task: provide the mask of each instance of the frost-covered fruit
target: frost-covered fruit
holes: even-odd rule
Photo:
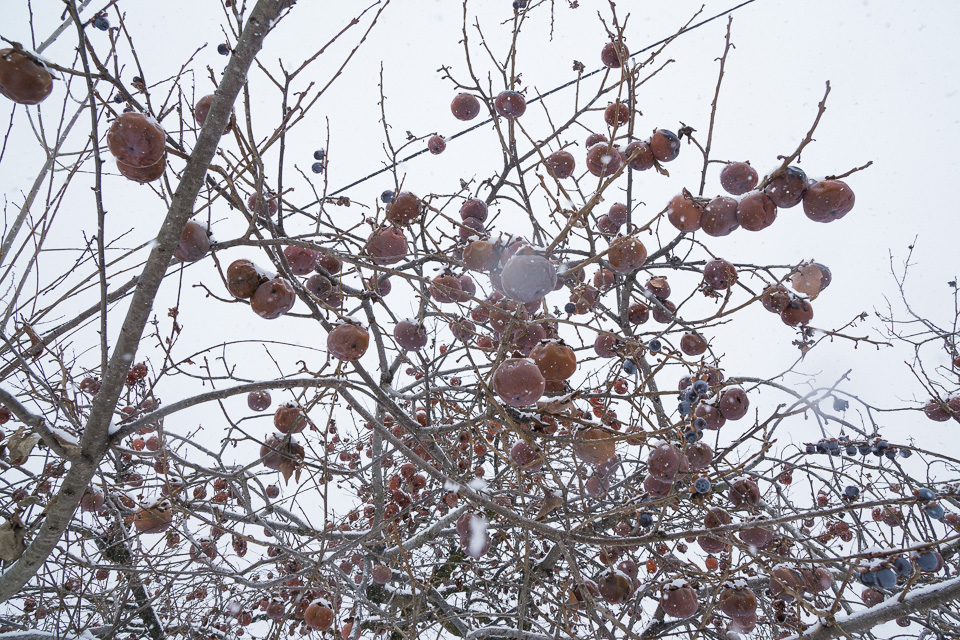
[[[793,298],[783,309],[780,313],[781,318],[784,323],[790,326],[807,325],[812,319],[814,314],[812,305],[806,300],[797,298]]]
[[[328,334],[327,341],[328,354],[342,361],[354,361],[363,356],[369,346],[369,332],[364,327],[351,323],[345,323],[337,326]]]
[[[261,284],[251,298],[251,307],[256,314],[265,319],[276,319],[291,310],[296,300],[296,294],[294,288],[287,280],[278,277]]]
[[[469,217],[464,219],[458,227],[458,234],[461,240],[466,241],[471,241],[483,237],[487,235],[486,229],[483,223],[478,219]]]
[[[712,448],[707,444],[701,441],[688,445],[685,449],[685,454],[690,470],[701,470],[707,468],[712,461],[713,455]]]
[[[164,175],[166,164],[166,156],[165,152],[159,161],[151,165],[144,167],[135,167],[117,160],[117,167],[120,174],[130,180],[143,184],[155,181]]]
[[[791,286],[798,292],[808,296],[812,300],[816,298],[822,291],[828,287],[832,280],[832,272],[824,265],[816,262],[812,262],[800,266],[791,279]]]
[[[459,93],[453,100],[451,104],[451,111],[455,118],[462,121],[470,121],[479,115],[481,108],[480,101],[473,95],[466,93]]]
[[[456,339],[466,343],[470,342],[476,334],[476,328],[473,322],[465,319],[459,319],[461,320],[452,321],[447,324],[451,332]]]
[[[640,171],[644,171],[653,167],[655,158],[651,147],[648,141],[635,140],[627,145],[623,152],[624,158],[628,160],[630,169]]]
[[[302,462],[305,456],[305,449],[291,437],[281,438],[271,433],[265,440],[260,450],[260,456],[263,460],[263,464],[270,469],[281,471],[285,468],[294,469]]]
[[[703,274],[704,283],[716,290],[726,290],[733,286],[737,281],[738,276],[737,271],[733,264],[720,258],[709,261],[704,267]]]
[[[853,207],[855,203],[855,194],[845,182],[838,180],[822,180],[809,186],[803,196],[803,206],[805,215],[813,221],[826,223],[837,220],[845,216]]]
[[[876,606],[884,601],[885,597],[882,592],[876,590],[868,587],[861,592],[861,597],[866,607],[872,607]]]
[[[701,228],[701,219],[703,212],[703,208],[696,202],[692,198],[687,191],[674,197],[667,206],[667,216],[669,220],[676,228],[682,232],[689,233],[695,232]]]
[[[231,263],[227,270],[226,279],[228,291],[235,297],[242,299],[247,299],[253,296],[257,290],[266,280],[266,279],[251,261],[244,259],[240,259]]]
[[[210,246],[210,242],[207,228],[203,225],[191,220],[186,223],[182,232],[181,237],[174,251],[174,257],[182,262],[195,262],[203,258],[209,250]]]
[[[668,300],[662,300],[659,305],[653,308],[653,318],[655,322],[662,324],[667,324],[673,321],[677,308],[673,302]],[[653,340],[650,343],[651,348],[654,343],[660,344],[658,340]]]
[[[467,245],[463,250],[462,259],[464,265],[469,269],[477,271],[490,271],[497,268],[499,264],[500,258],[499,250],[494,243],[484,240],[476,240]]]
[[[732,618],[748,618],[756,615],[757,603],[755,593],[748,587],[725,587],[721,592],[718,599],[720,610],[724,613]]]
[[[742,388],[736,387],[725,390],[721,396],[718,406],[719,410],[726,420],[736,421],[744,417],[749,409],[749,401],[746,393]]]
[[[372,258],[374,263],[381,265],[393,264],[401,261],[406,257],[408,249],[407,240],[402,230],[396,227],[388,226],[373,231],[369,237],[365,249],[366,253]]]
[[[446,148],[446,143],[443,137],[439,135],[433,135],[428,140],[427,147],[431,154],[438,155],[442,153]]]
[[[731,484],[728,496],[733,506],[738,507],[745,505],[752,507],[758,506],[760,499],[760,493],[758,485],[752,479],[746,478],[740,478]]]
[[[764,191],[773,201],[778,208],[790,208],[797,205],[802,201],[807,185],[807,177],[803,170],[794,166],[788,166],[783,174],[769,181]]]
[[[645,288],[652,296],[661,301],[666,300],[671,294],[671,288],[666,276],[657,276],[648,279],[645,285]]]
[[[458,277],[449,272],[444,272],[434,277],[431,282],[430,287],[430,295],[436,302],[442,304],[460,302],[463,292],[460,281]]]
[[[536,448],[524,441],[518,441],[510,448],[510,459],[513,464],[525,471],[532,473],[542,468],[543,462],[543,456]]]
[[[321,274],[314,274],[307,279],[304,284],[305,288],[312,294],[321,300],[325,300],[334,290],[333,284],[329,278]]]
[[[610,460],[616,453],[616,442],[607,432],[599,428],[592,427],[578,432],[573,435],[573,450],[576,456],[588,464],[601,464]]]
[[[721,237],[730,234],[740,226],[737,216],[739,202],[735,198],[720,195],[705,206],[700,221],[702,230],[708,235],[715,237]]]
[[[833,583],[833,579],[830,573],[821,567],[818,567],[812,570],[801,570],[804,582],[804,589],[810,593],[820,593],[829,590]]]
[[[625,45],[621,42],[611,42],[604,45],[601,51],[600,58],[602,63],[607,67],[613,69],[621,68],[626,62],[629,57],[629,51]]]
[[[132,167],[139,168],[148,167],[157,163],[165,156],[165,132],[156,121],[141,114],[132,112],[122,113],[112,124],[107,133],[107,140],[108,148],[118,161]]]
[[[103,493],[100,491],[91,487],[88,487],[82,496],[80,502],[81,509],[86,512],[99,512],[103,507],[105,503],[105,499]]]
[[[465,221],[468,219],[475,219],[482,223],[486,221],[488,217],[488,206],[485,201],[475,198],[467,199],[461,206],[460,211],[461,220]]]
[[[208,115],[215,96],[213,94],[204,96],[197,101],[194,107],[194,115],[196,123],[201,127],[203,126]],[[229,121],[225,127],[222,135],[225,135],[232,130],[232,121]]]
[[[342,267],[342,263],[340,259],[335,256],[329,254],[321,253],[318,258],[317,266],[319,271],[321,268],[329,274],[335,274],[339,273]]]
[[[775,221],[777,214],[777,208],[772,199],[764,192],[757,191],[744,196],[739,203],[737,213],[737,219],[741,227],[749,231],[759,231],[768,227]]]
[[[917,566],[920,571],[928,573],[935,573],[940,571],[943,567],[943,559],[941,555],[938,551],[925,551],[917,554],[916,559]]]
[[[931,399],[923,406],[923,411],[927,418],[934,421],[941,422],[948,421],[951,417],[946,405],[935,399]]]
[[[426,329],[423,325],[411,320],[401,320],[394,326],[394,337],[398,345],[403,349],[410,351],[417,351],[423,348],[428,343],[428,335]]]
[[[602,215],[597,219],[596,228],[599,233],[609,235],[614,235],[618,232],[620,227],[611,221],[608,215]]]
[[[287,246],[283,252],[293,274],[299,276],[303,276],[313,272],[319,260],[319,252],[309,248],[296,246]]]
[[[305,625],[311,629],[322,631],[330,628],[333,624],[335,616],[334,612],[330,607],[318,602],[312,602],[306,609],[303,617]]]
[[[575,352],[570,346],[555,340],[543,340],[530,351],[530,356],[538,367],[546,380],[565,380],[571,377],[576,371],[577,361]]]
[[[258,411],[263,411],[270,407],[272,399],[268,390],[260,390],[256,391],[248,392],[247,401],[248,406],[251,410]]]
[[[628,577],[620,572],[608,571],[597,578],[597,586],[601,597],[610,604],[618,604],[624,602],[629,599],[633,592],[632,584]]]
[[[595,337],[594,350],[598,357],[603,358],[611,358],[616,356],[621,346],[619,339],[614,335],[607,333],[600,333]]]
[[[293,403],[284,403],[277,408],[274,415],[274,426],[281,433],[285,434],[300,433],[307,425],[307,418],[302,408]]]
[[[624,125],[629,122],[630,116],[630,109],[628,104],[617,101],[607,106],[604,112],[604,119],[607,125],[612,127],[617,126]]]
[[[627,221],[628,213],[626,205],[619,203],[614,203],[610,208],[607,214],[612,223],[618,226],[618,227],[624,225]]]
[[[675,159],[679,154],[681,144],[677,135],[671,131],[663,129],[658,129],[652,136],[649,143],[654,156],[659,162],[669,162]]]
[[[688,332],[681,337],[680,346],[682,352],[689,356],[697,356],[703,354],[707,348],[707,343],[702,337],[692,332]]]
[[[696,592],[688,583],[678,584],[672,583],[665,587],[660,598],[660,604],[666,614],[674,618],[685,619],[692,617],[698,609],[698,601]]]
[[[635,303],[628,308],[628,321],[633,324],[637,325],[646,323],[649,319],[650,314],[649,307],[643,304]]]
[[[610,176],[618,171],[623,163],[623,157],[620,151],[616,146],[612,147],[607,143],[600,143],[594,145],[587,150],[586,159],[587,167],[591,174],[598,177]]]
[[[631,236],[626,236],[617,239],[610,243],[609,249],[606,257],[611,269],[617,273],[623,275],[635,272],[645,263],[647,256],[647,250],[640,240]]]
[[[505,265],[500,275],[503,292],[510,298],[525,303],[537,302],[553,291],[557,281],[557,274],[555,265],[548,259],[542,256],[534,254],[524,254],[516,253]]]
[[[790,303],[791,297],[789,292],[781,283],[767,287],[761,294],[760,301],[764,309],[772,313],[781,313],[786,306]]]
[[[376,277],[378,276],[373,276],[365,281],[365,284],[369,290],[376,291],[381,298],[387,296],[392,290],[392,283],[388,276]]]
[[[507,406],[519,407],[529,405],[537,401],[543,395],[545,388],[545,379],[535,362],[529,358],[508,358],[499,365],[493,376],[493,389]]]
[[[512,119],[521,117],[525,113],[526,107],[526,101],[523,95],[515,91],[503,91],[495,98],[494,105],[496,112],[500,115],[506,118]]]
[[[247,204],[250,211],[261,217],[270,217],[275,215],[278,210],[278,203],[277,198],[273,195],[268,193],[263,197],[255,191],[248,198]]]
[[[602,143],[607,144],[609,141],[606,135],[601,133],[592,133],[585,139],[584,147],[588,149],[593,146]]]
[[[608,269],[601,268],[594,273],[593,280],[593,285],[604,292],[609,289],[616,283],[616,276]]]
[[[564,179],[568,178],[573,174],[576,164],[574,156],[569,152],[564,150],[560,150],[549,155],[545,160],[545,164],[550,174],[557,179]]]
[[[19,104],[28,105],[37,105],[49,96],[53,89],[52,75],[43,65],[19,51],[10,48],[0,49],[0,94]]]
[[[728,193],[732,195],[742,195],[752,190],[757,186],[759,177],[757,171],[747,162],[734,162],[726,165],[721,171],[720,176],[721,187]]]
[[[164,500],[154,505],[142,507],[138,509],[134,517],[133,523],[138,532],[142,534],[152,534],[161,533],[165,531],[171,526],[173,518],[173,511],[169,502]]]
[[[761,549],[766,548],[774,538],[774,532],[766,527],[756,526],[741,530],[738,535],[744,544]]]
[[[675,445],[667,443],[663,443],[652,449],[648,456],[648,472],[652,477],[665,482],[673,482],[680,468],[683,457],[681,450]]]
[[[371,576],[374,583],[382,585],[389,583],[392,578],[392,572],[388,566],[379,563],[374,565],[371,571]]]
[[[415,220],[421,215],[421,203],[417,196],[409,192],[400,192],[386,208],[386,216],[389,221],[398,225],[406,225]]]

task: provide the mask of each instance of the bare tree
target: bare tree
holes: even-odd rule
[[[334,88],[384,16],[389,0],[371,3],[309,57],[267,62],[271,30],[303,9],[288,0],[224,1],[225,68],[200,98],[187,81],[198,65],[187,55],[177,76],[152,83],[135,49],[122,1],[95,12],[68,0],[61,28],[32,48],[10,39],[0,61],[0,92],[13,108],[0,163],[16,163],[14,142],[31,135],[47,159],[31,184],[10,185],[0,257],[3,298],[0,468],[0,631],[17,640],[66,637],[218,638],[324,632],[344,637],[579,638],[858,636],[888,621],[944,637],[957,636],[957,461],[950,452],[884,438],[884,417],[907,410],[932,421],[960,421],[957,299],[946,322],[913,312],[903,270],[895,272],[905,310],[879,313],[885,333],[815,325],[812,312],[833,276],[821,263],[759,264],[714,252],[714,238],[769,228],[780,209],[801,208],[811,224],[837,222],[853,209],[857,168],[820,168],[835,175],[811,181],[797,164],[827,110],[830,82],[809,123],[796,123],[798,145],[765,177],[746,162],[716,159],[713,142],[732,41],[733,16],[696,16],[669,38],[631,53],[627,19],[612,2],[599,14],[610,40],[597,46],[597,66],[575,63],[574,103],[556,104],[524,83],[517,56],[530,15],[561,10],[551,2],[515,2],[501,51],[463,4],[463,64],[439,69],[450,88],[451,115],[466,128],[457,136],[395,134],[381,80],[382,146],[394,187],[371,197],[360,181],[335,191],[327,185],[328,152],[318,148],[310,177],[287,158],[287,148],[306,127],[323,128],[316,104]],[[723,17],[727,24],[710,111],[694,126],[640,127],[637,95],[670,65],[664,54],[678,37]],[[879,406],[841,379],[792,387],[787,381],[808,352],[838,343],[873,349],[910,343],[924,406]],[[502,162],[456,184],[412,185],[402,164],[478,128],[498,142]],[[762,307],[777,328],[795,331],[798,358],[777,377],[728,368],[724,344],[747,331],[745,317]],[[110,216],[104,199],[126,191],[166,214],[137,233]],[[675,180],[682,191],[668,203],[640,203],[639,179]],[[253,76],[274,89],[279,116],[261,113],[250,91]],[[80,240],[65,208],[96,210],[97,232]],[[703,158],[696,174],[672,176],[668,167],[681,152]],[[75,40],[74,60],[41,58],[50,42]],[[203,308],[205,323],[183,323],[181,304]],[[349,208],[363,217],[349,224],[339,213]],[[324,82],[315,80],[319,61],[329,64]],[[59,254],[64,238],[80,248]]]

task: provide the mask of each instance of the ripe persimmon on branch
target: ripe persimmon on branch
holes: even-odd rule
[[[282,636],[518,638],[817,637],[884,635],[887,621],[948,636],[956,632],[959,460],[945,447],[887,429],[897,415],[927,422],[960,421],[957,292],[947,320],[917,312],[904,285],[910,257],[894,276],[905,308],[880,311],[881,332],[864,325],[866,313],[830,326],[813,317],[845,285],[824,262],[789,254],[774,264],[750,244],[751,232],[773,237],[787,216],[824,229],[857,225],[857,168],[798,166],[825,119],[830,82],[809,123],[794,123],[796,151],[768,148],[765,175],[722,135],[725,77],[737,60],[732,15],[727,19],[716,80],[702,113],[684,108],[684,123],[654,122],[640,111],[651,87],[669,77],[668,50],[692,31],[732,12],[691,20],[645,49],[622,6],[599,4],[605,38],[587,45],[566,91],[538,87],[531,32],[559,33],[579,4],[516,1],[506,17],[462,4],[462,61],[439,67],[446,96],[428,98],[453,135],[407,127],[403,104],[426,96],[395,89],[387,59],[381,61],[375,121],[343,148],[333,142],[347,124],[318,112],[350,96],[355,67],[399,21],[396,0],[357,8],[320,43],[303,50],[289,36],[318,9],[286,1],[222,2],[221,73],[201,63],[204,45],[172,61],[155,59],[137,7],[118,0],[98,9],[68,0],[61,24],[26,11],[0,54],[0,93],[11,116],[0,156],[0,171],[40,167],[5,193],[0,382],[0,630],[5,638],[274,638]],[[823,352],[845,361],[905,345],[914,351],[906,369],[922,402],[871,398],[846,370],[832,381],[803,369]],[[337,189],[338,166],[360,159],[367,177]],[[384,170],[374,171],[372,133],[381,129]]]

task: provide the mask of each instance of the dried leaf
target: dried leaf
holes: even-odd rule
[[[25,533],[25,528],[17,521],[8,519],[2,524],[0,524],[0,560],[7,562],[14,562],[24,553],[26,546],[24,541]]]
[[[8,446],[10,453],[11,464],[15,465],[19,465],[26,461],[35,445],[40,441],[40,436],[23,428],[19,428],[9,439]]]

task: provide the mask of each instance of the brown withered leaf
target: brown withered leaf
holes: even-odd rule
[[[40,436],[24,428],[20,428],[11,436],[8,442],[8,446],[10,453],[10,460],[12,465],[19,465],[26,461],[35,445],[40,441]]]
[[[0,526],[0,560],[7,562],[14,562],[24,553],[26,546],[24,541],[25,535],[25,529],[19,521],[19,519],[7,519]]]

